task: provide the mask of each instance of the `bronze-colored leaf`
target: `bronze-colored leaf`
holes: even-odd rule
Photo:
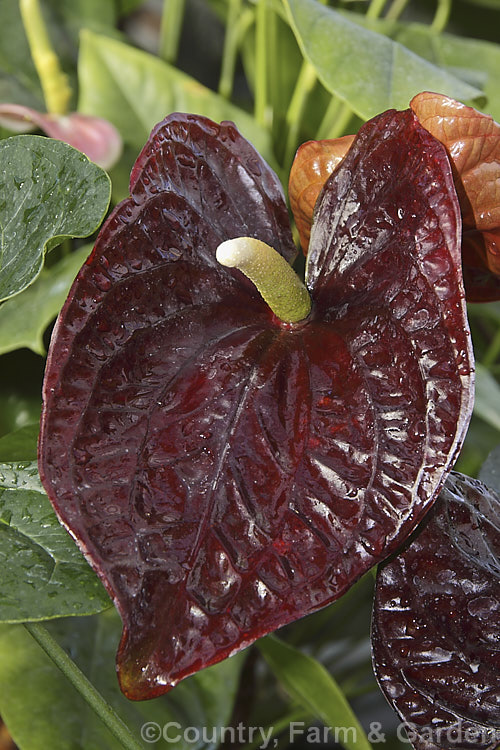
[[[351,145],[355,136],[348,135],[336,139],[317,141],[309,141],[303,144],[298,150],[291,168],[289,182],[289,200],[299,234],[301,245],[305,255],[307,252],[314,209],[318,196],[326,181],[344,157]]]
[[[443,95],[425,92],[413,98],[410,105],[422,125],[446,147],[454,170],[454,177],[462,212],[464,231],[477,230],[482,234],[481,238],[476,237],[475,246],[480,238],[484,244],[483,263],[492,274],[500,277],[500,125],[490,117]],[[477,288],[473,301],[483,301],[484,297],[477,294]],[[500,299],[500,284],[496,284],[496,299]],[[467,285],[467,273],[465,279]]]

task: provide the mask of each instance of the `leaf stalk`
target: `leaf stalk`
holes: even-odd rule
[[[177,60],[185,8],[185,0],[164,0],[160,31],[159,56],[165,61],[169,63],[173,63]]]
[[[82,697],[126,750],[142,750],[142,746],[135,739],[126,725],[83,673],[43,625],[38,622],[25,622],[24,626],[33,638],[65,676]]]
[[[28,41],[32,58],[42,87],[47,112],[56,115],[64,115],[68,113],[72,92],[67,76],[63,71],[57,56],[52,46],[38,0],[18,0],[23,24]]]

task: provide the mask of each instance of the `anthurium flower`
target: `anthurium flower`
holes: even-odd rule
[[[200,116],[173,114],[154,129],[132,172],[129,198],[117,207],[102,229],[93,252],[76,279],[55,328],[45,375],[39,463],[42,480],[62,523],[67,526],[108,589],[124,621],[117,659],[119,680],[124,693],[135,700],[160,695],[188,675],[247,646],[261,636],[338,598],[368,569],[398,548],[432,505],[460,449],[472,408],[473,364],[460,269],[461,213],[445,148],[408,111],[383,113],[363,126],[343,162],[327,182],[315,210],[304,286],[289,266],[295,254],[284,198],[277,177],[231,123],[217,124]]]
[[[115,127],[108,121],[94,116],[86,115],[75,112],[67,114],[52,114],[42,113],[34,109],[21,105],[1,103],[0,108],[0,125],[19,133],[30,132],[37,128],[41,130],[50,137],[67,143],[82,152],[92,161],[108,171],[119,159],[122,151],[122,139]]]
[[[498,747],[500,736],[500,653],[498,646],[500,635],[500,530],[498,524],[500,513],[500,496],[479,481],[453,472],[447,480],[439,498],[412,542],[378,571],[372,630],[373,658],[375,670],[382,690],[408,728],[408,736],[415,750],[450,750],[458,747],[491,750]]]
[[[463,219],[463,236],[462,245],[464,278],[468,300],[473,301],[486,301],[500,298],[500,126],[492,118],[443,95],[425,92],[414,97],[410,104],[420,123],[446,147],[452,166]],[[340,139],[307,142],[298,150],[290,175],[289,194],[304,252],[307,248],[314,206],[323,184],[347,152],[351,144],[350,135]]]

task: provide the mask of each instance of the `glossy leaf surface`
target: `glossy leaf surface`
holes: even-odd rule
[[[43,340],[43,335],[49,323],[55,319],[65,301],[71,285],[79,270],[91,250],[91,246],[87,245],[64,257],[48,270],[43,268],[35,282],[18,296],[3,303],[0,309],[0,354],[26,347],[39,354],[45,355],[45,346]]]
[[[411,99],[411,107],[422,125],[446,146],[455,171],[457,189],[462,211],[464,235],[464,278],[469,299],[474,302],[500,298],[500,125],[490,117],[440,94],[424,92]],[[481,268],[486,268],[493,276],[488,285],[481,281]]]
[[[314,208],[319,195],[326,181],[342,160],[354,140],[354,136],[345,136],[340,138],[317,141],[309,141],[301,145],[297,151],[290,173],[288,190],[291,209],[297,226],[303,251],[307,254]]]
[[[21,135],[0,141],[0,223],[2,230],[0,245],[0,301],[18,293],[31,284],[39,274],[43,265],[45,252],[60,244],[67,237],[87,237],[99,226],[108,207],[110,196],[110,182],[105,172],[87,159],[84,155],[64,143],[39,136]]]
[[[294,253],[282,191],[274,174],[231,124],[218,125],[200,116],[173,115],[154,130],[131,175],[131,198],[118,207],[101,232],[95,251],[78,277],[56,327],[45,378],[40,463],[44,483],[61,519],[71,528],[113,596],[125,624],[117,661],[122,688],[132,699],[157,696],[184,677],[340,596],[361,574],[400,544],[430,506],[460,446],[471,410],[471,355],[459,273],[459,210],[445,149],[407,113],[388,112],[364,126],[348,156],[326,185],[312,232],[307,281],[314,305],[309,319],[296,325],[280,324],[242,274],[216,264],[215,250],[228,237],[252,235],[268,243],[289,259]]]
[[[496,748],[500,739],[500,497],[480,482],[459,474],[449,476],[439,498],[420,531],[406,549],[378,571],[372,635],[374,664],[382,690],[403,719],[411,725],[409,736],[416,750],[431,750],[453,748]]]
[[[291,26],[304,55],[314,67],[319,78],[328,91],[345,101],[360,118],[367,119],[391,107],[403,108],[417,92],[430,89],[443,92],[457,99],[468,101],[482,98],[482,92],[449,72],[445,68],[431,63],[386,36],[362,27],[357,21],[358,14],[345,15],[314,0],[286,0]]]
[[[0,564],[2,572],[0,584],[0,622],[20,622],[75,615],[92,614],[110,606],[109,598],[100,583],[66,531],[59,524],[38,477],[36,463],[0,463]]]

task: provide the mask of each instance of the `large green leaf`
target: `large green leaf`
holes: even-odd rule
[[[465,101],[481,100],[483,92],[419,57],[406,48],[383,35],[362,27],[337,11],[323,6],[316,0],[285,0],[289,11],[291,24],[305,56],[312,64],[325,87],[346,102],[358,116],[368,119],[389,108],[405,109],[413,95],[424,90],[438,91],[451,97]]]
[[[487,100],[486,106],[482,107],[484,111],[492,115],[496,120],[500,120],[500,90],[498,86],[498,72],[500,68],[500,45],[482,40],[461,37],[446,33],[437,34],[424,24],[391,22],[383,19],[369,20],[356,14],[348,14],[348,18],[355,19],[375,31],[385,34],[435,65],[446,70],[482,90]]]
[[[11,297],[29,286],[39,274],[43,265],[44,253],[68,237],[88,237],[100,224],[108,207],[110,196],[110,181],[105,172],[77,150],[62,142],[38,136],[22,135],[0,141],[0,300]]]
[[[91,245],[86,245],[62,259],[50,269],[43,269],[34,283],[13,299],[6,301],[0,308],[0,354],[26,347],[38,354],[45,355],[43,339],[43,334],[48,324],[56,317],[66,298],[71,285],[78,271],[91,251]]]
[[[271,668],[289,695],[311,714],[323,722],[326,727],[331,728],[336,741],[348,750],[372,750],[363,730],[338,684],[319,662],[273,636],[269,636],[258,641],[257,645]],[[297,726],[297,737],[303,727]]]
[[[500,385],[487,368],[476,361],[476,383],[475,394],[474,413],[479,416],[489,424],[500,431]]]
[[[96,613],[110,606],[110,601],[104,589],[68,534],[59,523],[40,482],[36,462],[21,462],[0,464],[0,603],[0,622],[19,622],[52,618],[68,615],[82,615]]]
[[[242,655],[237,655],[186,680],[167,696],[145,702],[130,702],[119,692],[114,665],[115,654],[121,629],[120,620],[114,609],[93,617],[61,620],[47,624],[50,631],[139,739],[142,727],[149,721],[149,741],[146,727],[144,731],[144,747],[168,747],[167,742],[157,736],[159,741],[154,741],[155,734],[171,722],[176,722],[166,729],[166,736],[172,738],[180,734],[180,741],[169,744],[177,750],[198,750],[202,748],[214,748],[216,743],[204,742],[202,728],[206,726],[205,737],[220,736],[220,728],[229,725],[242,662]],[[0,626],[0,711],[20,750],[46,750],[50,748],[65,750],[121,750],[121,746],[34,641],[23,626]],[[183,734],[186,727],[193,728],[184,740]],[[195,730],[201,735],[196,742]]]
[[[113,39],[85,31],[81,37],[78,71],[80,88],[79,111],[106,118],[118,128],[125,142],[139,150],[144,144],[153,126],[171,112],[190,112],[206,116],[216,121],[232,120],[266,159],[273,161],[269,134],[257,125],[251,116],[187,75],[156,57]]]

